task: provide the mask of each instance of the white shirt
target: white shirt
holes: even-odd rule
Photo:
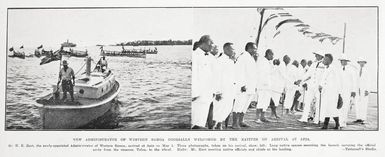
[[[268,61],[265,57],[261,56],[259,57],[258,57],[256,65],[257,67],[257,71],[255,72],[253,72],[257,74],[257,80],[256,85],[258,90],[271,90],[272,86],[271,83],[273,72],[273,67],[272,63]]]
[[[307,83],[309,89],[310,88],[318,88],[319,83],[322,78],[322,75],[325,69],[325,67],[322,61],[314,61],[312,65],[310,66],[308,70],[302,78],[301,80],[302,80],[301,84]],[[310,79],[306,80],[306,79],[310,77]]]
[[[357,71],[356,69],[348,64],[348,65],[345,66],[345,69],[342,65],[340,66],[339,67],[339,75],[342,85],[343,88],[342,89],[343,94],[350,96],[350,93],[353,92],[358,92],[357,89],[357,77],[358,79]]]
[[[212,73],[213,75],[212,59],[209,55],[212,55],[208,52],[206,56],[205,53],[207,52],[205,52],[199,48],[194,51],[193,50],[192,58],[193,62],[192,63],[192,97],[202,97],[207,99],[211,99],[213,92],[214,94],[213,87],[213,83],[212,78],[213,80]]]
[[[234,60],[230,59],[227,55],[222,55],[222,56],[218,58],[219,65],[222,67],[220,70],[217,82],[218,82],[218,93],[224,94],[222,95],[225,97],[234,97],[237,91],[236,88],[235,84],[236,80],[235,71],[235,64]]]
[[[284,88],[285,88],[285,83],[286,81],[284,76],[283,76],[284,74],[282,72],[282,68],[284,68],[282,64],[278,65],[273,65],[272,80],[273,84],[272,82],[272,91],[278,93],[282,93]]]
[[[369,91],[369,85],[370,81],[369,77],[367,73],[367,69],[365,65],[362,69],[362,73],[360,77],[360,71],[361,67],[358,68],[358,72],[357,74],[358,78],[357,79],[358,87],[358,91],[360,92],[359,94],[363,95],[365,91]]]
[[[64,68],[61,69],[59,73],[59,76],[61,76],[61,79],[64,80],[71,80],[73,76],[74,77],[75,76],[74,73],[73,69],[69,67],[68,67],[66,71],[65,72]]]
[[[108,65],[107,64],[107,61],[102,59],[101,61],[101,65],[104,66]]]
[[[213,82],[212,85],[214,93],[218,94],[219,92],[220,85],[219,81],[221,78],[221,73],[223,68],[221,64],[221,59],[224,55],[221,53],[217,53],[217,55],[211,55],[213,54],[208,55],[210,59],[210,61],[212,65],[212,71],[213,69],[212,75],[213,79],[212,77]]]
[[[236,89],[240,91],[242,86],[245,86],[246,88],[246,93],[253,94],[255,93],[256,83],[255,84],[256,80],[256,63],[253,57],[247,52],[243,52],[238,58],[235,65],[236,67],[236,75],[237,79],[236,84]]]

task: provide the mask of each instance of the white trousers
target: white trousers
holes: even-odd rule
[[[207,119],[210,106],[212,99],[210,98],[203,98],[199,97],[194,101],[192,102],[191,115],[191,122],[192,126],[196,125],[201,127],[205,127]]]
[[[304,99],[304,107],[300,121],[306,122],[309,117],[310,112],[314,112],[315,113],[313,119],[314,122],[317,123],[318,123],[319,119],[319,106],[320,100],[319,102],[320,97],[319,92],[318,90],[313,88],[309,88],[306,92]],[[312,105],[314,105],[313,108],[316,110],[311,111]],[[312,103],[315,98],[315,103],[313,104]]]
[[[309,117],[309,116],[311,109],[311,104],[313,100],[315,97],[315,93],[316,93],[314,89],[310,90],[308,90],[305,92],[304,99],[304,103],[303,101],[304,106],[301,118],[300,117],[300,121],[307,122],[307,120]]]
[[[247,110],[250,104],[253,97],[253,94],[249,94],[244,92],[245,93],[238,93],[236,96],[233,109],[233,112],[246,113]]]
[[[294,97],[296,90],[295,88],[287,88],[285,96],[284,105],[283,103],[284,108],[289,108],[293,105]]]
[[[277,92],[272,92],[271,95],[271,97],[276,107],[277,105],[278,107],[280,99],[282,94]]]
[[[339,113],[340,125],[343,127],[345,127],[348,119],[348,115],[350,107],[351,94],[349,93],[344,93],[340,96],[342,96],[343,104],[342,108],[340,110],[339,108]]]
[[[234,98],[232,97],[224,97],[219,101],[214,100],[213,103],[213,120],[215,120],[217,122],[221,122],[225,120],[231,112],[233,108],[234,100]]]
[[[262,109],[264,112],[269,107],[271,98],[272,94],[271,96],[271,91],[265,90],[259,90],[258,93],[258,100],[257,107],[255,108],[260,109]]]
[[[356,105],[356,118],[358,119],[365,120],[363,121],[367,120],[367,112],[368,106],[369,94],[368,96],[364,96],[364,94],[361,94],[361,96],[358,96],[357,102]]]

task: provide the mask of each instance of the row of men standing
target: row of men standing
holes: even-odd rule
[[[329,111],[327,106],[334,106],[336,111],[338,99],[341,94],[347,103],[349,98],[342,90],[346,88],[341,86],[340,75],[339,71],[334,68],[328,68],[333,60],[332,54],[325,55],[325,60],[323,55],[317,54],[315,63],[299,72],[298,62],[295,68],[290,62],[290,58],[286,55],[283,59],[285,64],[279,64],[279,60],[275,60],[273,65],[274,54],[270,49],[266,51],[263,57],[258,55],[256,46],[253,42],[246,43],[245,50],[236,59],[232,42],[223,45],[223,53],[218,53],[218,49],[208,35],[203,35],[199,41],[194,43],[193,53],[192,57],[193,61],[192,66],[192,129],[197,129],[206,128],[206,123],[208,128],[223,129],[223,122],[227,128],[229,116],[232,112],[232,128],[239,129],[242,127],[249,127],[244,121],[244,116],[251,102],[257,102],[256,123],[270,122],[264,117],[267,107],[271,107],[272,113],[279,119],[275,110],[280,101],[282,95],[286,95],[282,106],[288,108],[299,99],[297,95],[302,95],[302,100],[304,112],[300,121],[308,121],[311,104],[316,108],[312,117],[316,123],[321,119],[325,119],[324,122],[328,123],[328,117],[333,117],[337,122],[339,120],[332,107]],[[353,97],[355,92],[353,86],[350,91]],[[345,125],[346,119],[342,119]],[[320,102],[321,97],[325,99]],[[347,117],[347,111],[346,115],[339,117]],[[345,110],[348,105],[344,105]],[[367,87],[364,91],[367,93]],[[363,120],[366,118],[358,118]]]

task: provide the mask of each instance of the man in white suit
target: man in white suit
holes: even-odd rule
[[[330,118],[333,117],[334,121],[335,121],[335,125],[334,129],[340,129],[339,118],[338,100],[342,90],[342,84],[340,80],[338,66],[334,64],[332,64],[333,60],[333,56],[330,54],[325,54],[325,59],[324,57],[323,63],[325,66],[325,70],[320,81],[319,88],[320,93],[321,91],[321,99],[322,97],[320,112],[320,119],[324,119],[324,123],[322,129],[328,129],[328,126]]]
[[[267,49],[264,57],[259,57],[256,64],[257,68],[257,69],[254,73],[258,74],[257,75],[257,89],[258,97],[256,115],[256,122],[259,123],[269,122],[265,117],[264,115],[266,110],[270,104],[270,103],[272,96],[272,82],[273,70],[273,66],[271,62],[269,62],[273,59],[274,55],[273,51],[271,49]]]
[[[223,129],[222,125],[225,120],[230,114],[233,108],[234,98],[236,93],[235,84],[235,61],[234,54],[235,56],[233,45],[232,43],[225,43],[223,47],[224,53],[225,54],[218,58],[218,63],[220,67],[218,73],[217,77],[216,82],[212,82],[217,84],[217,91],[214,102],[214,109],[213,118],[216,123],[215,129],[221,130]]]
[[[213,42],[209,35],[203,35],[199,41],[194,43],[192,58],[192,102],[191,117],[192,129],[200,129],[205,128],[205,126],[207,119],[210,105],[212,101],[214,90],[212,83],[212,78],[213,68],[211,64],[209,55],[212,55],[209,53],[213,47]]]
[[[307,61],[304,59],[302,59],[300,63],[299,70],[300,68],[299,76],[298,74],[298,79],[302,78],[306,73],[309,67],[307,65]],[[300,104],[299,108],[301,109],[299,110],[303,110],[304,106],[304,97],[306,94],[306,90],[305,88],[301,86],[299,89],[299,91],[301,95],[298,99],[298,100]]]
[[[222,55],[222,53],[219,53],[218,49],[216,45],[215,44],[210,52],[210,53],[211,54],[206,56],[209,58],[210,63],[212,66],[212,72],[211,77],[212,75],[212,81],[217,82],[219,82],[215,80],[217,80],[219,79],[218,75],[219,76],[221,68],[221,66],[219,62],[219,59]],[[207,121],[207,125],[208,129],[214,129],[214,126],[216,122],[213,120],[213,116],[214,112],[217,112],[214,109],[214,107],[218,101],[215,100],[215,98],[214,96],[211,104],[210,104],[208,116]],[[217,93],[218,93],[218,88],[217,84],[213,83],[213,88],[214,94]]]
[[[289,74],[291,78],[289,82],[287,83],[292,87],[287,89],[288,93],[288,103],[291,104],[292,104],[290,108],[291,113],[295,114],[295,111],[300,111],[298,108],[299,101],[298,100],[301,94],[299,90],[300,90],[299,86],[298,85],[295,81],[299,79],[300,77],[300,66],[297,60],[294,60],[292,64],[293,65],[289,67],[288,75]]]
[[[324,57],[321,53],[317,52],[312,52],[315,56],[315,60],[311,65],[308,70],[305,74],[300,81],[301,86],[305,88],[306,90],[306,94],[304,100],[304,108],[303,113],[299,121],[304,122],[308,122],[308,120],[311,108],[311,104],[315,98],[315,105],[314,103],[315,108],[313,120],[313,123],[318,123],[319,121],[319,110],[320,94],[318,89],[319,81],[320,80],[322,75],[325,68],[322,62],[322,61]]]
[[[341,95],[344,103],[341,109],[340,110],[339,119],[340,117],[340,123],[341,127],[346,127],[347,122],[348,114],[350,107],[351,98],[356,96],[356,92],[357,86],[356,87],[357,75],[357,71],[352,66],[347,63],[350,62],[350,61],[345,54],[342,54],[340,58],[341,65],[339,68],[340,70],[339,75],[341,80],[342,86],[342,91]]]
[[[356,118],[357,120],[353,122],[355,123],[362,124],[367,120],[367,113],[369,94],[369,77],[367,72],[368,72],[365,66],[367,62],[363,58],[359,58],[357,62],[360,65],[358,75],[357,81],[358,85],[358,97],[356,105]]]
[[[256,68],[255,64],[254,55],[256,55],[256,46],[253,42],[246,43],[245,50],[247,52],[243,52],[238,58],[236,62],[236,78],[237,76],[236,87],[237,93],[233,109],[233,128],[238,129],[241,127],[248,127],[248,125],[242,121],[246,112],[250,104],[253,97],[251,97],[255,94],[256,84],[255,82],[256,78]]]

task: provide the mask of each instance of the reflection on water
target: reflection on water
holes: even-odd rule
[[[190,46],[157,46],[159,52],[155,55],[149,54],[146,59],[122,57],[107,57],[108,66],[112,69],[121,85],[121,91],[118,97],[118,101],[114,102],[116,108],[116,112],[111,111],[86,126],[82,127],[84,129],[118,129],[122,130],[143,129],[187,129],[190,123],[191,55]],[[51,85],[56,83],[58,75],[59,65],[58,61],[39,66],[40,59],[36,58],[27,58],[24,60],[16,58],[7,58],[7,79],[6,114],[6,125],[7,129],[40,129],[42,125],[40,119],[38,110],[34,105],[39,97],[51,91]],[[76,73],[80,67],[84,64],[84,58],[74,58],[69,58],[69,66],[73,68]],[[86,47],[93,59],[97,61],[99,53],[99,47]],[[32,53],[33,49],[27,50],[26,53]],[[114,47],[108,47],[104,49],[114,49]]]

